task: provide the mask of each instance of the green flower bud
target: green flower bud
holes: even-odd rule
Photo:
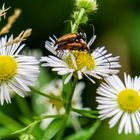
[[[34,136],[33,136],[30,134],[22,134],[19,139],[20,140],[35,140]]]
[[[81,8],[85,9],[86,12],[95,12],[97,9],[97,4],[96,0],[76,0],[76,6],[81,9]]]

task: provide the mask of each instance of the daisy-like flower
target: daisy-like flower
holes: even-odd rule
[[[42,96],[40,96],[37,98],[37,102],[41,105],[41,103],[44,107],[44,113],[41,115],[53,115],[62,114],[66,111],[65,110],[64,106],[62,102],[56,101],[55,100],[46,98]],[[54,96],[59,98],[60,97],[61,99],[63,91],[63,87],[62,80],[52,80],[50,84],[43,87],[42,90],[42,91],[48,95]],[[81,95],[83,90],[85,86],[86,85],[82,82],[80,82],[76,85],[75,90],[73,96],[72,103],[72,107],[76,108],[81,109],[83,105],[82,104],[82,100]],[[49,118],[51,119],[46,119],[42,121],[41,126],[41,128],[45,129],[50,123],[53,119]],[[71,119],[76,119],[77,116],[79,116],[75,113],[73,112],[69,115],[71,115]]]
[[[119,122],[119,126],[118,131],[119,135],[123,130],[126,134],[130,133],[135,132],[135,134],[139,134],[140,132],[140,78],[138,77],[132,78],[128,75],[124,74],[124,85],[123,82],[117,77],[119,76],[114,75],[105,79],[106,83],[102,83],[100,87],[98,88],[97,93],[100,95],[96,97],[96,99],[99,104],[97,108],[99,109],[100,118],[102,119],[111,118],[111,119],[109,122],[109,124],[110,128],[114,127],[117,123],[118,122]]]
[[[15,43],[11,45],[7,46],[5,46],[6,43],[13,40],[13,36],[12,36],[8,39],[7,40],[7,36],[3,37],[2,37],[0,41],[0,102],[2,106],[5,100],[7,103],[11,103],[11,100],[10,95],[13,91],[20,96],[23,97],[25,96],[26,92],[29,92],[30,90],[29,86],[34,86],[38,76],[39,72],[38,62],[34,57],[30,56],[19,55],[19,53],[23,48],[26,45],[20,45],[20,41],[19,43]]]
[[[100,79],[103,77],[105,77],[111,74],[116,74],[120,71],[118,69],[120,66],[118,62],[119,57],[112,57],[112,54],[107,54],[107,50],[105,50],[105,47],[98,48],[96,49],[91,53],[88,51],[80,51],[68,50],[56,51],[58,45],[55,45],[55,41],[58,38],[54,37],[55,39],[50,38],[51,42],[47,41],[46,44],[46,48],[56,56],[49,55],[49,56],[43,57],[42,56],[41,61],[45,63],[41,66],[52,67],[52,71],[58,71],[56,72],[60,75],[63,75],[68,74],[67,78],[65,80],[65,84],[70,80],[73,75],[77,76],[79,78],[77,79],[82,79],[83,75],[84,75],[90,79],[93,83],[95,83],[93,79],[90,77],[94,77]],[[87,44],[87,46],[89,49],[90,51],[90,47],[94,41],[96,37],[97,36],[93,36]]]

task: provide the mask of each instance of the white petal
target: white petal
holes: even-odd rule
[[[115,116],[114,114],[114,116],[109,122],[110,128],[114,127],[114,126],[119,120],[123,113],[124,112],[120,110]]]
[[[71,55],[71,59],[75,68],[76,70],[77,68],[77,66],[75,58],[73,54],[69,54]]]
[[[95,83],[96,82],[92,79],[86,74],[84,74],[94,85]]]
[[[73,74],[74,73],[70,73],[66,78],[64,82],[64,84],[67,84],[71,78]]]
[[[133,126],[135,134],[139,134],[140,133],[140,129],[139,128],[138,123],[134,114],[132,112],[131,117]]]
[[[124,114],[121,119],[120,124],[118,130],[119,135],[121,132],[122,134],[123,129],[125,126],[127,120],[128,114],[129,113],[124,113]]]
[[[81,78],[82,80],[82,74],[79,70],[77,73],[79,81]]]
[[[125,130],[124,128],[125,134],[131,133],[132,131],[132,126],[130,116],[129,114],[127,117],[125,128]]]

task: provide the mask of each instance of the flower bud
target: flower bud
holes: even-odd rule
[[[76,5],[78,8],[82,8],[85,9],[86,12],[95,12],[97,9],[97,4],[96,0],[76,0]]]

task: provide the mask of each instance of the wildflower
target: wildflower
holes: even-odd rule
[[[14,91],[17,94],[22,97],[24,97],[27,91],[28,93],[30,90],[29,86],[34,86],[38,76],[39,72],[38,62],[34,57],[30,56],[19,55],[19,52],[22,50],[25,45],[20,45],[20,41],[19,43],[15,43],[9,46],[5,46],[6,43],[13,40],[13,36],[12,36],[8,39],[7,40],[7,36],[3,37],[2,37],[0,41],[0,102],[2,106],[5,100],[7,103],[11,103],[10,93]]]
[[[49,56],[43,57],[42,56],[41,61],[45,63],[41,66],[52,67],[52,71],[58,71],[56,72],[60,75],[63,75],[68,74],[67,78],[65,80],[65,84],[70,80],[73,75],[78,77],[78,79],[82,79],[84,75],[90,79],[93,83],[95,83],[93,79],[90,77],[94,77],[100,79],[103,77],[105,77],[111,74],[115,74],[119,72],[120,71],[116,69],[120,67],[120,66],[118,62],[119,57],[112,57],[112,54],[107,54],[107,52],[105,49],[105,47],[97,48],[92,52],[91,53],[88,51],[76,51],[70,50],[56,51],[56,50],[58,46],[57,45],[53,45],[55,44],[55,40],[51,38],[50,37],[51,42],[47,41],[46,42],[46,48],[56,56],[49,55]],[[90,48],[96,37],[97,36],[93,36],[87,44],[87,47]],[[56,36],[55,39],[57,39]]]
[[[56,101],[53,99],[49,99],[42,96],[40,96],[37,98],[37,102],[41,104],[45,107],[44,110],[43,116],[44,115],[53,115],[62,114],[66,111],[65,110],[64,106],[62,102]],[[62,80],[52,80],[50,84],[43,87],[42,91],[47,94],[53,96],[60,98],[62,97],[63,89]],[[80,109],[83,105],[82,104],[82,100],[81,95],[83,90],[85,86],[86,85],[82,82],[81,82],[77,84],[73,95],[72,103],[72,107]],[[41,128],[45,129],[50,123],[53,120],[51,119],[47,119],[43,120],[41,124]],[[73,112],[71,114],[71,118],[76,118],[77,116],[77,114]]]
[[[122,82],[118,77],[114,75],[105,79],[106,83],[102,83],[97,92],[99,95],[96,99],[99,104],[97,108],[99,109],[100,118],[102,119],[111,118],[111,119],[109,122],[109,124],[110,128],[114,127],[118,121],[120,123],[119,125],[118,132],[119,134],[122,133],[123,129],[126,134],[131,133],[132,133],[133,129],[136,134],[140,133],[140,88],[140,78],[137,77],[137,76],[134,78],[132,78],[128,75],[124,74],[124,85]]]

